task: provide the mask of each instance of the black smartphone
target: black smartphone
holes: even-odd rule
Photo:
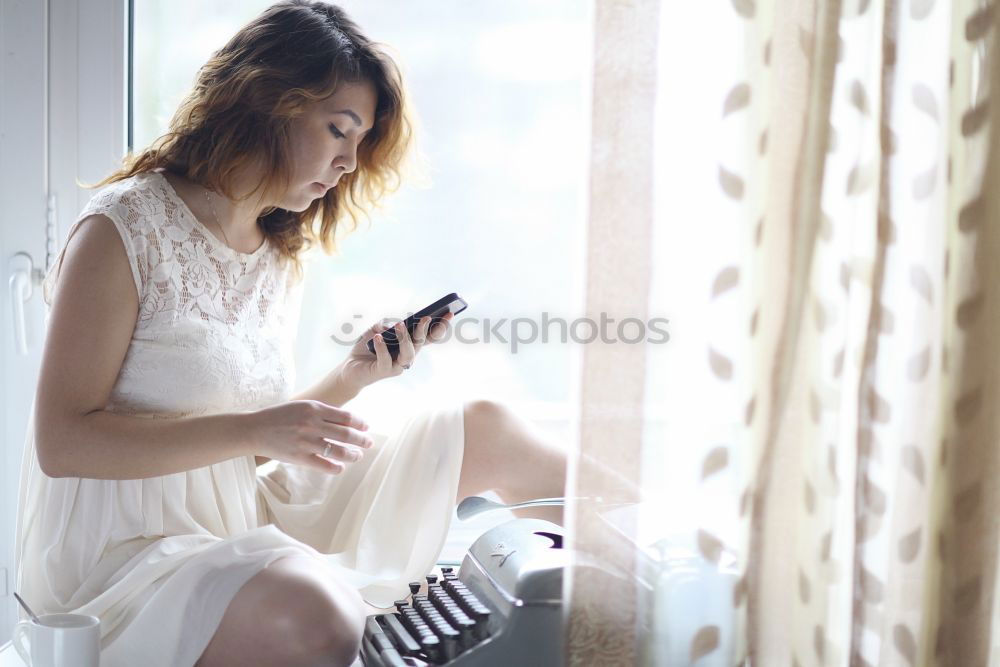
[[[405,326],[412,339],[415,329],[421,319],[428,316],[432,318],[428,328],[428,332],[450,312],[456,315],[466,309],[467,303],[455,293],[450,293],[403,320]],[[395,329],[391,328],[381,333],[393,361],[399,356],[399,345],[395,333]],[[375,355],[374,337],[367,342],[368,349]]]

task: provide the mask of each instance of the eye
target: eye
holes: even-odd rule
[[[335,125],[331,124],[330,123],[329,128],[336,138],[345,138],[345,135],[338,130]]]

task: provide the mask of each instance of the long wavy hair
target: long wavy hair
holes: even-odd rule
[[[231,187],[232,173],[246,164],[266,165],[258,185],[240,201],[258,193],[258,201],[279,201],[288,188],[292,172],[289,129],[292,121],[308,103],[330,97],[341,83],[372,82],[377,94],[374,126],[358,145],[356,170],[343,175],[337,185],[301,212],[265,207],[257,223],[282,257],[290,260],[301,277],[300,253],[317,241],[328,254],[337,251],[338,227],[347,216],[352,220],[348,232],[357,228],[360,217],[379,207],[383,196],[399,189],[413,157],[415,116],[405,90],[402,73],[381,44],[369,40],[340,7],[315,0],[282,0],[268,8],[242,28],[200,68],[193,88],[178,106],[166,132],[138,154],[126,154],[122,167],[100,182],[86,187],[94,188],[162,167],[235,200]]]

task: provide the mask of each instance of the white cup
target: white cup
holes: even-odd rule
[[[31,667],[99,667],[100,657],[100,620],[94,616],[77,614],[59,613],[38,616],[38,624],[34,620],[22,621],[16,624],[13,631],[11,642],[24,662]],[[23,641],[26,636],[29,647],[24,646]]]

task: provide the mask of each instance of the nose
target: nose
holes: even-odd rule
[[[342,168],[347,173],[351,173],[356,169],[357,163],[357,154],[356,156],[357,146],[352,142],[347,144],[345,148],[333,159],[333,166],[336,168]]]

